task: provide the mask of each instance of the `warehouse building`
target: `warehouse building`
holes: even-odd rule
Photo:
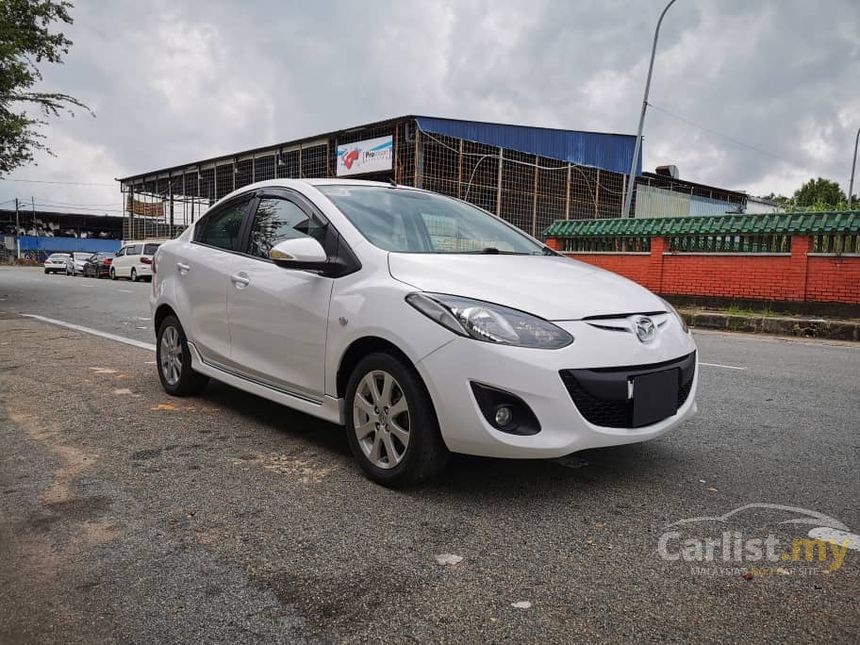
[[[211,204],[236,189],[255,182],[277,178],[344,177],[385,181],[428,189],[469,201],[495,214],[537,237],[555,220],[621,216],[626,178],[635,146],[635,136],[468,121],[415,115],[405,116],[139,174],[120,179],[126,216],[124,238],[137,239],[170,235],[194,221]]]
[[[20,210],[0,209],[0,264],[7,264],[21,259],[41,263],[49,254],[56,252],[114,252],[120,248],[125,219],[121,216],[101,215],[25,209]]]

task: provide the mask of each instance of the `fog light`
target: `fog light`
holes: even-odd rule
[[[534,413],[521,398],[509,392],[471,381],[470,385],[482,415],[493,428],[505,433],[526,436],[535,435],[541,431],[540,424]]]
[[[506,406],[499,406],[495,412],[495,421],[498,426],[506,426],[510,424],[513,418],[513,414],[511,408]]]

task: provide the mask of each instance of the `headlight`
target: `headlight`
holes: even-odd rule
[[[678,311],[666,300],[661,298],[661,300],[667,309],[667,311],[675,316],[684,332],[689,334],[689,329],[684,319]]]
[[[457,334],[490,343],[532,348],[556,349],[569,345],[574,339],[571,335],[554,324],[532,315],[510,308],[477,300],[441,294],[416,292],[408,295],[405,300],[420,312]]]

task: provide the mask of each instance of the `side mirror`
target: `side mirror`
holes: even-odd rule
[[[281,267],[302,270],[324,270],[328,264],[327,254],[322,246],[316,239],[309,237],[284,239],[269,250],[269,258],[277,265]]]

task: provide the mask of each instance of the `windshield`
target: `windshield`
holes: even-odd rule
[[[344,185],[324,185],[316,187],[337,206],[366,239],[379,248],[394,252],[423,253],[471,253],[541,255],[545,253],[545,248],[501,220],[467,203],[437,194],[391,187]]]

